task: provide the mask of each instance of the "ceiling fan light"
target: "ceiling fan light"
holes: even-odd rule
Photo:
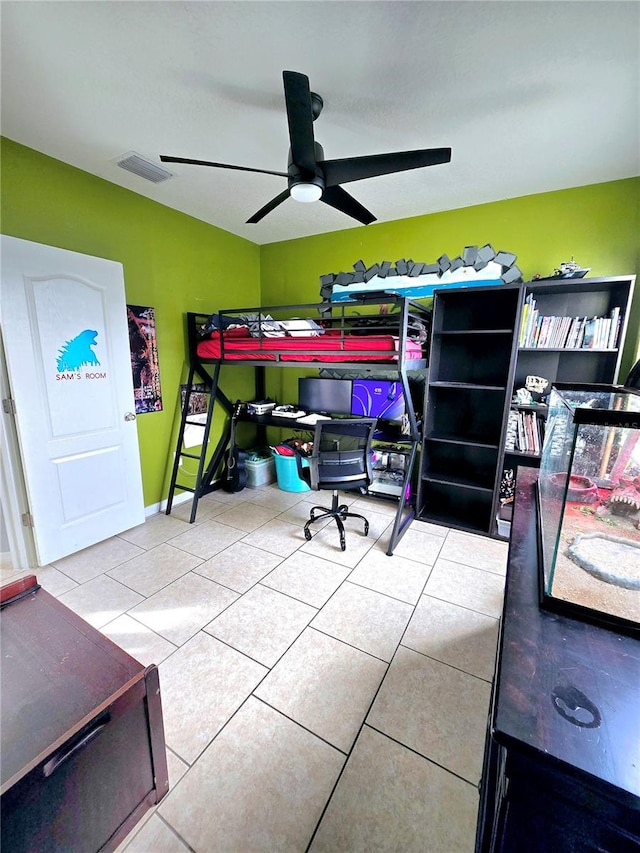
[[[308,203],[318,201],[322,196],[322,188],[316,184],[302,182],[291,185],[290,194],[293,199],[300,202]]]

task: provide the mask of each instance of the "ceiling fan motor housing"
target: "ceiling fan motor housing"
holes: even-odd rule
[[[318,142],[314,142],[314,149],[316,165],[314,171],[302,168],[293,162],[291,150],[289,148],[287,173],[288,171],[288,183],[289,191],[294,186],[298,184],[311,184],[319,187],[322,192],[325,188],[325,178],[321,163],[324,159],[324,151],[322,147]]]

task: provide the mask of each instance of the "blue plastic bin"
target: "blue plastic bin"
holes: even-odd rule
[[[277,481],[278,485],[281,490],[292,492],[302,492],[311,490],[309,485],[299,477],[297,465],[296,457],[292,456],[286,456],[274,453]],[[308,467],[308,460],[302,459],[303,466]]]

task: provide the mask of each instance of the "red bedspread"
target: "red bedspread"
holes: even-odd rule
[[[224,360],[297,361],[301,362],[388,361],[396,361],[399,347],[399,339],[391,335],[367,336],[344,336],[330,331],[320,336],[255,338],[239,328],[225,331],[224,344]],[[219,333],[215,332],[210,337],[198,343],[197,352],[200,359],[215,360],[222,358]],[[406,359],[421,359],[423,355],[421,344],[407,339],[406,346]]]

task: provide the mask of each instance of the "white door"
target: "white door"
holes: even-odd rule
[[[3,235],[1,319],[11,391],[15,402],[17,432],[40,566],[144,522],[144,509],[132,381],[123,271],[119,263]]]

